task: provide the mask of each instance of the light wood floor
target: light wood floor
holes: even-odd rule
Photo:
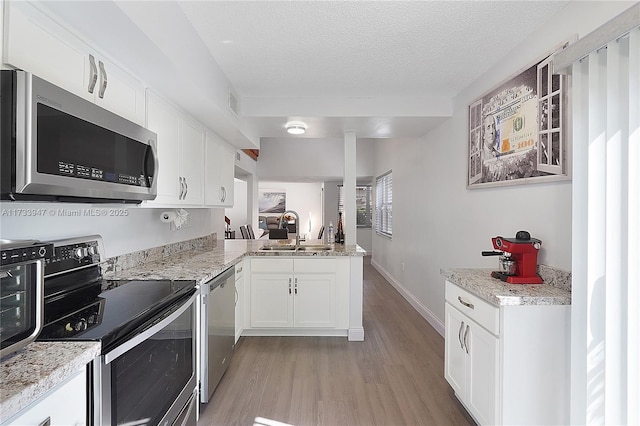
[[[322,337],[242,337],[238,343],[232,362],[209,403],[202,406],[199,425],[277,425],[283,423],[299,426],[312,425],[474,425],[473,421],[455,397],[452,390],[443,377],[444,340],[396,291],[371,265],[365,262],[364,271],[364,342],[348,342],[346,338]]]

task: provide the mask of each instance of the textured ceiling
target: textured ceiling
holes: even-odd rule
[[[196,2],[179,2],[180,6],[239,94],[243,97],[394,96],[455,96],[566,5],[566,1],[268,1],[200,1]]]

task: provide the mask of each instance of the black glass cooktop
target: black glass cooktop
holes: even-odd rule
[[[103,354],[143,330],[167,317],[195,293],[195,281],[170,280],[160,281],[118,281],[99,280],[49,301],[45,300],[45,325],[37,340],[93,340],[101,341]]]

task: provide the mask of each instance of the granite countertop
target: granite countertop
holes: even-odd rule
[[[571,305],[571,292],[566,289],[566,285],[547,280],[543,275],[544,284],[509,284],[495,278],[491,277],[491,269],[442,269],[441,273],[446,279],[492,304],[500,306],[515,305]]]
[[[209,246],[181,252],[126,269],[107,270],[104,274],[104,278],[116,280],[132,279],[145,280],[155,279],[162,280],[194,280],[199,284],[204,284],[240,261],[246,256],[259,256],[269,257],[278,256],[315,257],[330,256],[365,256],[367,252],[357,245],[349,246],[335,245],[332,250],[320,251],[275,251],[271,250],[261,251],[261,247],[266,245],[287,244],[295,244],[295,240],[239,240],[222,240],[217,243],[224,241],[224,245]],[[301,245],[313,245],[320,244],[320,240],[311,240],[301,243]]]
[[[335,245],[332,250],[322,251],[260,251],[263,245],[295,244],[295,240],[211,240],[209,236],[199,239],[123,255],[109,260],[103,265],[103,277],[109,280],[194,280],[199,284],[204,284],[237,263],[246,256],[302,256],[363,256],[367,253],[357,245],[350,246]],[[33,342],[20,351],[0,361],[0,422],[9,418],[36,400],[57,384],[63,381],[100,353],[100,342]],[[323,243],[318,240],[303,241],[301,245],[317,245]]]
[[[3,359],[0,363],[0,423],[5,421],[45,394],[52,388],[73,375],[100,354],[100,342],[32,342],[17,352]]]

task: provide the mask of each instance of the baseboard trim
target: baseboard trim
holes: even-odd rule
[[[348,341],[364,341],[364,328],[350,328],[348,331]]]
[[[414,308],[439,334],[444,337],[445,329],[444,323],[443,323],[425,306],[410,292],[403,286],[381,265],[373,259],[371,259],[371,264]]]

